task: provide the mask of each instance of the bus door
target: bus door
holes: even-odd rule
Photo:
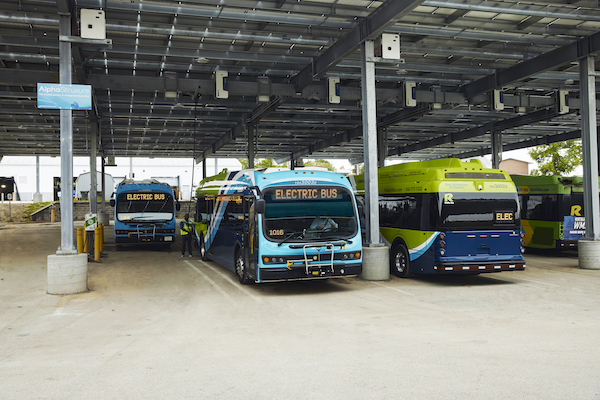
[[[255,211],[255,197],[244,197],[244,238],[243,236],[245,260],[248,270],[248,275],[256,279],[256,269],[258,257],[258,241],[257,214]]]

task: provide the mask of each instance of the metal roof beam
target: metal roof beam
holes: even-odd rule
[[[511,83],[522,80],[531,76],[545,71],[550,70],[600,51],[600,32],[589,36],[555,50],[551,51],[498,72],[465,85],[464,92],[468,99],[478,94],[486,92],[493,89],[500,88]]]
[[[537,122],[544,120],[548,120],[559,115],[555,108],[549,108],[536,111],[523,115],[496,122],[487,123],[474,128],[461,131],[418,142],[408,145],[398,147],[389,151],[387,156],[402,155],[409,152],[417,151],[449,143],[459,142],[479,136],[483,136],[493,131],[501,131],[520,126]]]
[[[318,78],[339,61],[357,49],[366,39],[374,39],[403,16],[408,13],[421,4],[424,0],[387,0],[345,35],[328,48],[309,65],[302,70],[295,78],[296,86],[298,91],[309,85],[314,79]]]
[[[503,145],[503,151],[508,151],[543,145],[581,138],[581,130],[575,130],[573,131],[565,132],[560,134],[548,135],[542,136],[519,142],[509,143]],[[461,152],[442,156],[439,158],[460,158],[462,159],[471,157],[475,157],[487,154],[491,154],[491,147],[485,147],[467,152]]]

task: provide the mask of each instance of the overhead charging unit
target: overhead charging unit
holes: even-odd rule
[[[328,102],[331,104],[339,104],[341,100],[340,93],[340,78],[337,77],[327,78],[328,84]]]
[[[503,91],[498,89],[494,89],[492,92],[492,100],[493,110],[498,111],[504,110],[504,96],[503,98],[504,93]]]
[[[559,90],[558,93],[558,108],[559,114],[565,114],[569,112],[569,92],[566,90]]]
[[[90,39],[106,39],[106,30],[105,13],[103,10],[91,9],[80,9],[80,34],[81,38]]]
[[[216,86],[215,97],[219,99],[226,99],[229,97],[228,84],[228,71],[216,71],[215,74]]]
[[[414,107],[417,105],[416,94],[416,82],[406,81],[404,82],[403,82],[404,104],[405,107]]]
[[[383,33],[380,37],[375,40],[375,55],[379,57],[386,59],[394,59],[398,60],[401,58],[400,47],[400,35],[398,34]]]

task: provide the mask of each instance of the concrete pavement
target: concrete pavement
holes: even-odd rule
[[[105,245],[106,257],[99,263],[89,262],[89,293],[60,296],[46,294],[46,256],[54,253],[60,242],[60,224],[41,224],[3,224],[0,231],[0,398],[7,399],[494,399],[600,399],[599,361],[600,357],[600,271],[579,270],[574,254],[527,254],[527,270],[463,277],[428,277],[371,282],[353,278],[241,286],[232,273],[214,263],[179,256],[179,242],[169,252],[139,247],[116,252],[110,244]],[[106,234],[107,242],[113,240],[109,227]]]

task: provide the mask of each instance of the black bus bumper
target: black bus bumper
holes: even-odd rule
[[[170,236],[156,235],[152,237],[143,236],[135,234],[131,234],[127,236],[115,236],[115,243],[119,244],[150,243],[165,243],[167,244],[174,243],[176,237]]]
[[[333,272],[331,266],[309,266],[308,269],[304,266],[294,266],[289,268],[285,267],[277,268],[261,268],[259,275],[259,282],[276,281],[282,281],[308,279],[313,279],[350,276],[360,274],[362,271],[362,263],[347,265],[349,264],[333,264]]]

